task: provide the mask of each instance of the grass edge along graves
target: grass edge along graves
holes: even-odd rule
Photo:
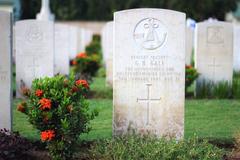
[[[185,115],[186,119],[185,139],[191,138],[190,135],[194,137],[194,132],[201,139],[207,139],[216,144],[231,146],[233,145],[233,135],[239,130],[235,128],[239,124],[240,120],[239,118],[240,111],[239,107],[240,103],[236,100],[186,100],[186,111]],[[99,116],[91,122],[92,131],[88,134],[82,136],[81,139],[85,141],[85,143],[96,143],[97,148],[90,152],[95,152],[100,149],[100,145],[104,142],[109,142],[111,138],[112,133],[111,129],[112,125],[112,99],[90,99],[90,108],[97,108],[99,112]],[[39,137],[38,133],[33,129],[27,121],[25,116],[15,110],[14,111],[14,117],[18,117],[18,119],[14,119],[14,130],[18,130],[23,136],[36,140],[37,137]],[[92,85],[96,90],[99,87],[94,85],[99,85],[104,86],[105,82],[104,78],[95,78]],[[121,145],[124,142],[110,142],[112,143]],[[209,135],[205,137],[206,133],[209,133]],[[104,150],[104,154],[106,154],[107,150]],[[113,154],[113,152],[109,151],[110,153]],[[106,91],[109,88],[105,88]],[[18,127],[15,125],[18,124]],[[218,116],[216,115],[221,114]]]

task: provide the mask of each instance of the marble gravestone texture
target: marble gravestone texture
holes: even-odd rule
[[[18,21],[16,24],[16,71],[17,91],[17,95],[20,96],[21,87],[24,86],[30,88],[33,80],[37,78],[48,77],[52,77],[54,74],[54,26],[53,22],[44,21],[30,20],[25,20],[23,21]]]
[[[157,9],[135,9],[116,12],[114,15],[114,52],[113,61],[114,67],[113,76],[113,99],[114,103],[113,120],[113,135],[120,135],[133,132],[140,134],[151,134],[160,137],[165,136],[179,139],[183,138],[184,132],[184,117],[185,63],[185,25],[186,21],[184,13],[169,10]]]
[[[92,42],[93,32],[91,30],[87,29],[86,32],[86,46],[90,44]]]
[[[11,66],[12,46],[12,18],[11,13],[7,12],[0,11],[0,37],[1,41],[0,46],[0,129],[7,128],[5,129],[11,130],[12,119],[11,118],[11,103],[12,99],[11,86]]]
[[[90,30],[82,28],[79,28],[78,33],[79,36],[77,37],[79,37],[78,42],[79,46],[78,47],[78,52],[85,52],[86,47],[89,45],[92,40],[92,32]]]
[[[69,73],[70,68],[69,63],[70,43],[69,44],[70,37],[69,26],[60,24],[55,24],[55,44],[54,42],[55,48],[55,52],[54,56],[55,60],[54,59],[55,63],[54,73],[57,74],[68,75]]]
[[[78,52],[78,45],[81,45],[79,44],[78,43],[78,27],[74,26],[70,26],[69,28],[70,40],[69,39],[70,47],[70,51],[69,56],[71,60],[75,58]]]
[[[86,32],[84,28],[78,28],[78,41],[77,39],[78,43],[77,42],[78,46],[78,50],[77,48],[78,53],[83,52],[85,52],[86,43],[86,39],[85,32]]]
[[[186,56],[185,54],[186,58],[186,65],[191,65],[192,54],[193,48],[193,40],[194,32],[190,27],[186,27]]]
[[[107,85],[112,87],[113,83],[113,27],[114,23],[112,22],[108,22],[106,25],[106,34],[105,49],[106,47],[105,51],[106,51],[105,55],[106,73],[106,83]]]
[[[234,56],[233,61],[233,69],[238,72],[240,71],[240,25],[236,26],[234,26],[234,53],[233,58]]]
[[[203,22],[197,24],[196,30],[195,53],[195,66],[200,74],[200,76],[197,81],[197,86],[204,82],[209,81],[214,82],[212,83],[217,83],[221,81],[227,81],[230,83],[232,82],[233,72],[233,27],[231,23],[221,22]]]
[[[107,35],[107,29],[106,31],[107,27],[107,22],[103,27],[101,33],[101,44],[103,57],[103,61],[106,66],[106,53],[107,45],[106,41]]]

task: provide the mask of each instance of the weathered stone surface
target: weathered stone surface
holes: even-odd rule
[[[114,23],[113,22],[109,22],[106,24],[106,28],[105,32],[106,32],[105,36],[106,36],[104,44],[105,57],[106,73],[106,84],[110,86],[112,86],[113,82],[113,27]]]
[[[211,81],[215,83],[222,81],[227,81],[231,83],[233,74],[233,28],[232,24],[224,22],[203,22],[197,24],[196,33],[197,39],[196,37],[195,52],[195,66],[200,74],[200,76],[197,82],[197,86],[204,81]]]
[[[239,72],[240,70],[240,25],[236,26],[234,26],[234,51],[233,66],[234,70]]]
[[[186,27],[186,64],[189,65],[191,64],[192,55],[193,47],[193,42],[194,32],[192,28],[188,27]]]
[[[114,15],[114,54],[113,59],[114,69],[113,74],[114,110],[113,131],[114,135],[121,135],[133,131],[140,134],[153,134],[159,136],[175,137],[178,139],[182,138],[184,133],[184,111],[185,67],[185,14],[176,11],[157,9],[134,9],[117,12]]]
[[[106,60],[107,52],[106,54],[107,50],[106,52],[107,48],[107,41],[106,43],[107,37],[107,32],[106,28],[107,30],[107,25],[105,24],[102,29],[101,34],[101,44],[103,57],[103,61],[106,66],[105,62],[106,64]]]
[[[11,70],[12,42],[12,32],[11,13],[7,12],[0,11],[0,37],[1,41],[0,46],[0,129],[6,128],[7,129],[11,130],[12,119],[11,118],[11,104],[12,100],[11,83],[11,74],[12,74]]]
[[[16,70],[17,92],[18,96],[20,96],[20,91],[23,84],[28,88],[32,87],[31,86],[32,82],[35,78],[46,77],[46,76],[51,77],[54,75],[54,24],[51,22],[45,21],[27,20],[22,21],[18,21],[16,24]]]
[[[55,52],[54,56],[55,60],[55,64],[54,73],[56,74],[60,73],[58,74],[68,75],[69,73],[70,68],[69,64],[70,42],[70,37],[69,26],[60,24],[55,24],[55,44],[54,42],[55,48]]]
[[[70,35],[70,59],[74,59],[76,56],[78,52],[78,45],[81,45],[79,44],[78,43],[78,27],[72,26],[71,25],[69,29]]]
[[[78,31],[78,52],[85,52],[85,50],[87,46],[88,45],[89,45],[92,40],[93,33],[91,33],[93,32],[89,30],[84,28],[79,28]]]

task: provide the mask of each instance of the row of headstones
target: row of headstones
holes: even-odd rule
[[[225,81],[232,82],[233,70],[240,71],[240,33],[240,26],[235,26],[233,30],[233,24],[225,22],[214,21],[212,22],[205,22],[197,23],[196,28],[194,33],[194,28],[186,27],[186,37],[185,64],[190,66],[194,48],[194,52],[195,66],[200,74],[199,82],[207,80],[217,83],[221,81]],[[106,81],[108,85],[112,86],[113,82],[112,66],[113,52],[113,38],[114,33],[113,28],[114,26],[114,22],[108,22],[102,30],[102,45],[105,65],[106,67]],[[157,33],[153,27],[152,33]],[[143,36],[148,37],[145,35],[141,35]],[[195,40],[195,45],[193,44]],[[144,49],[144,46],[141,47]]]
[[[68,75],[70,68],[70,59],[75,58],[77,53],[84,51],[86,46],[91,42],[93,33],[89,30],[68,25],[58,24],[48,21],[27,20],[19,21],[13,25],[12,20],[11,13],[0,11],[0,35],[1,39],[0,48],[0,104],[1,108],[0,113],[0,128],[4,128],[11,129],[11,104],[12,100],[11,77],[12,72],[11,68],[12,64],[12,55],[16,66],[17,96],[21,97],[20,91],[22,86],[30,88],[33,79],[47,76],[51,77],[57,74]]]
[[[92,32],[86,30],[82,28],[60,24],[55,24],[49,21],[25,20],[16,22],[15,29],[15,40],[16,48],[15,46],[16,58],[16,71],[17,91],[17,95],[19,95],[20,88],[23,84],[30,88],[32,80],[36,78],[36,77],[51,76],[58,74],[69,75],[69,65],[70,59],[75,58],[76,54],[85,50],[86,45],[91,42]]]
[[[154,134],[158,136],[166,136],[182,138],[184,134],[184,115],[185,83],[185,69],[186,59],[189,59],[187,64],[190,64],[190,56],[192,53],[193,40],[187,40],[194,36],[190,35],[186,29],[186,21],[184,13],[169,10],[155,9],[133,9],[114,13],[114,21],[106,24],[102,31],[102,44],[104,61],[106,66],[107,74],[107,83],[113,86],[113,97],[114,109],[113,131],[114,135],[120,135],[131,131],[142,134]],[[233,25],[225,22],[202,22],[197,24],[195,35],[195,66],[200,74],[202,79],[207,79],[215,82],[225,80],[231,82],[233,73]],[[235,44],[235,47],[239,48],[239,46]],[[240,61],[239,56],[237,61]]]

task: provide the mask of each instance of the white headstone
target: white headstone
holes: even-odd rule
[[[86,46],[90,44],[92,42],[93,32],[90,30],[86,30]]]
[[[105,61],[106,65],[106,81],[107,85],[112,86],[113,84],[113,37],[114,39],[113,34],[113,28],[114,23],[112,22],[108,22],[106,25],[106,35],[105,48],[106,54],[105,52],[106,63]]]
[[[107,32],[106,28],[107,30],[107,25],[104,25],[103,29],[102,27],[101,36],[101,44],[103,57],[104,65],[106,62],[106,52],[107,46],[105,45],[107,45],[106,41],[107,37]]]
[[[78,52],[78,53],[83,52],[85,52],[86,42],[86,30],[83,28],[78,28],[78,44],[77,42],[78,46],[78,50],[77,48]]]
[[[81,28],[79,28],[78,33],[79,36],[77,37],[79,37],[78,42],[78,52],[85,52],[86,47],[89,45],[92,40],[92,35],[93,35],[92,31],[87,29]]]
[[[51,22],[45,21],[27,20],[22,21],[18,21],[16,24],[16,71],[17,91],[17,95],[20,96],[20,88],[23,83],[25,84],[27,88],[31,87],[32,82],[35,78],[46,77],[46,76],[51,77],[54,75],[54,24]]]
[[[194,32],[192,28],[188,27],[186,27],[186,64],[189,65],[191,64],[192,55],[193,47],[193,40]]]
[[[76,56],[78,52],[78,45],[79,47],[78,40],[78,27],[72,26],[71,25],[69,29],[70,35],[70,59],[74,59]]]
[[[195,59],[195,66],[200,74],[200,76],[197,82],[197,86],[204,81],[210,81],[216,83],[223,81],[227,81],[231,83],[233,74],[233,28],[232,24],[224,22],[203,22],[197,24],[196,30]]]
[[[12,74],[11,70],[12,46],[12,24],[11,13],[7,12],[0,11],[0,40],[1,38],[0,47],[0,129],[7,128],[5,129],[11,130],[12,119],[11,118],[11,104],[12,100],[11,83],[11,74]]]
[[[157,9],[133,9],[114,13],[114,51],[113,92],[114,110],[113,131],[114,135],[121,135],[133,130],[137,133],[142,134],[151,134],[159,136],[175,137],[178,139],[182,138],[184,134],[184,102],[185,96],[184,94],[185,86],[185,26],[186,22],[184,13],[169,10]]]
[[[54,53],[55,59],[55,66],[54,70],[55,74],[59,74],[57,73],[64,75],[68,75],[70,69],[69,64],[70,42],[70,37],[69,26],[60,24],[55,24],[55,55]]]
[[[234,26],[234,51],[233,66],[234,70],[238,72],[240,71],[240,25],[236,26]]]
[[[55,17],[52,13],[51,14],[49,0],[42,0],[42,1],[41,5],[42,4],[41,8],[40,13],[37,14],[37,20],[53,21],[54,21]]]

